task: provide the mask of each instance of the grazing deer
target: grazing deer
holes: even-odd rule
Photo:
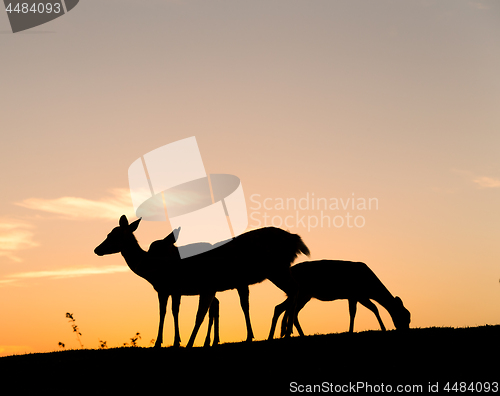
[[[410,322],[410,313],[404,306],[401,299],[392,295],[367,265],[360,262],[323,260],[299,263],[291,268],[292,275],[298,284],[299,290],[297,295],[293,322],[300,335],[304,335],[298,320],[298,313],[312,297],[322,301],[332,301],[338,299],[348,299],[349,304],[350,322],[349,332],[353,333],[356,308],[358,302],[374,313],[382,330],[386,330],[377,308],[370,300],[374,300],[386,308],[393,320],[396,329],[408,329]],[[285,310],[289,303],[288,299],[276,306],[272,322],[269,339],[273,338],[277,321],[279,317]],[[282,337],[284,329],[282,322]],[[285,313],[284,321],[288,313]]]
[[[131,270],[136,274],[149,282],[158,293],[160,312],[159,329],[155,347],[161,347],[164,320],[167,302],[170,295],[179,297],[179,305],[181,295],[199,295],[199,304],[194,327],[187,346],[192,347],[198,331],[217,291],[237,289],[247,325],[247,342],[254,338],[249,315],[248,286],[268,279],[289,295],[289,304],[286,308],[289,314],[286,318],[292,318],[297,287],[290,273],[290,266],[300,252],[309,256],[309,250],[299,236],[274,227],[263,228],[247,232],[216,248],[181,260],[178,249],[174,244],[180,228],[175,230],[161,241],[163,258],[154,254],[150,255],[140,247],[133,233],[137,228],[141,219],[130,224],[124,214],[119,221],[119,226],[114,228],[103,242],[94,251],[99,256],[120,252]],[[287,337],[291,333],[293,324],[291,319],[287,319],[286,330]]]

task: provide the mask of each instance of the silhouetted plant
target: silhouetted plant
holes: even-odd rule
[[[135,336],[129,339],[131,340],[130,345],[130,346],[135,347],[137,347],[137,340],[140,339],[141,339],[140,333],[138,331]],[[124,343],[123,346],[128,346],[129,344],[130,343]]]
[[[107,341],[105,341],[99,340],[99,349],[106,349],[108,348],[107,343]]]
[[[80,339],[81,334],[82,335],[77,325],[72,313],[66,313],[66,318],[70,319],[70,321],[73,331],[76,335],[78,341],[81,347],[82,349],[83,347],[83,345]]]
[[[135,336],[130,339],[131,341],[131,346],[133,347],[137,347],[137,340],[140,339],[141,339],[140,333],[138,331]]]

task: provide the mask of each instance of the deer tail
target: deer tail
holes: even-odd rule
[[[308,258],[310,255],[310,251],[309,249],[302,240],[302,239],[299,235],[295,235],[296,239],[296,246],[297,244],[296,253],[297,255],[301,253],[307,256]]]

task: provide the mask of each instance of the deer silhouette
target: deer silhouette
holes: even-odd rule
[[[220,340],[219,335],[219,300],[214,296],[209,309],[209,324],[204,346],[205,347],[210,346],[210,336],[212,325],[214,325],[214,337],[213,346],[218,345]],[[147,253],[151,260],[168,260],[171,243],[168,238],[152,242]],[[178,317],[181,299],[181,295],[177,294],[172,295],[172,312],[174,320],[174,347],[179,347],[181,342],[179,328]],[[208,243],[197,243],[184,246],[178,248],[179,251],[184,250],[187,252],[190,250],[195,252],[208,250],[207,246],[213,246]],[[170,295],[166,295],[167,302]],[[160,305],[160,315],[162,315],[161,311],[162,307]],[[174,237],[177,238],[177,237],[174,233]],[[166,308],[166,303],[163,307]]]
[[[387,309],[392,318],[396,329],[408,329],[410,322],[410,312],[405,308],[401,299],[392,295],[368,266],[361,262],[322,260],[316,261],[303,262],[291,267],[291,273],[298,283],[299,290],[296,296],[296,302],[293,322],[300,335],[304,335],[298,319],[298,313],[312,297],[322,301],[331,301],[339,299],[347,299],[349,303],[350,322],[349,331],[352,334],[354,327],[354,321],[358,302],[374,313],[382,330],[386,330],[376,306],[369,300],[374,300]],[[279,317],[285,310],[289,303],[288,299],[276,306],[272,322],[269,339],[273,338],[277,321]],[[281,337],[284,333],[283,321]],[[289,313],[285,313],[284,320]]]
[[[259,283],[267,278],[289,296],[288,304],[285,309],[288,314],[285,335],[290,335],[293,325],[292,321],[297,285],[290,273],[290,266],[300,252],[309,256],[309,250],[298,235],[273,227],[268,227],[249,231],[216,248],[194,256],[180,259],[178,248],[175,244],[180,227],[150,248],[153,254],[149,254],[141,248],[133,233],[137,229],[141,218],[129,224],[125,214],[119,219],[119,226],[114,228],[103,242],[95,248],[95,253],[100,256],[107,254],[121,253],[130,269],[137,275],[148,281],[158,293],[160,313],[159,329],[155,347],[161,347],[166,304],[170,295],[178,299],[173,306],[180,306],[180,295],[199,295],[199,303],[194,327],[187,347],[193,346],[198,331],[217,292],[236,288],[238,292],[247,327],[247,342],[254,338],[249,315],[249,285]],[[176,328],[176,340],[181,341]]]

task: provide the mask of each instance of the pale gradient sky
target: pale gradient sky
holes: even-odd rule
[[[250,208],[253,193],[263,198],[304,198],[307,193],[326,198],[377,197],[379,210],[364,211],[364,228],[292,227],[289,231],[299,233],[311,250],[313,259],[331,258],[366,262],[394,295],[399,295],[412,313],[412,327],[498,325],[500,314],[500,73],[500,4],[496,1],[294,1],[82,0],[69,14],[23,33],[11,34],[6,13],[0,13],[1,84],[0,97],[1,168],[0,223],[0,354],[55,350],[59,340],[74,348],[79,347],[64,314],[74,312],[85,347],[98,347],[98,338],[118,347],[139,331],[144,347],[157,333],[157,297],[150,284],[130,273],[120,255],[98,257],[92,252],[124,213],[134,218],[128,191],[127,169],[136,158],[160,146],[195,135],[208,173],[230,173],[239,176]],[[346,301],[329,303],[310,302],[301,313],[301,325],[307,334],[348,331],[348,313]],[[250,288],[251,315],[257,340],[267,338],[274,306],[283,300],[283,293],[268,281]],[[242,341],[247,334],[236,291],[221,293],[221,341]],[[168,225],[143,222],[136,234],[143,247],[169,233]],[[185,345],[193,325],[197,299],[184,298],[181,308],[181,336]],[[355,330],[378,329],[377,320],[368,310],[359,308]],[[166,314],[165,346],[173,342],[171,313]],[[296,212],[272,209],[266,214],[285,217]],[[388,313],[380,311],[388,328],[394,328]],[[300,214],[319,216],[319,211],[309,210]],[[346,215],[341,209],[331,215]]]

